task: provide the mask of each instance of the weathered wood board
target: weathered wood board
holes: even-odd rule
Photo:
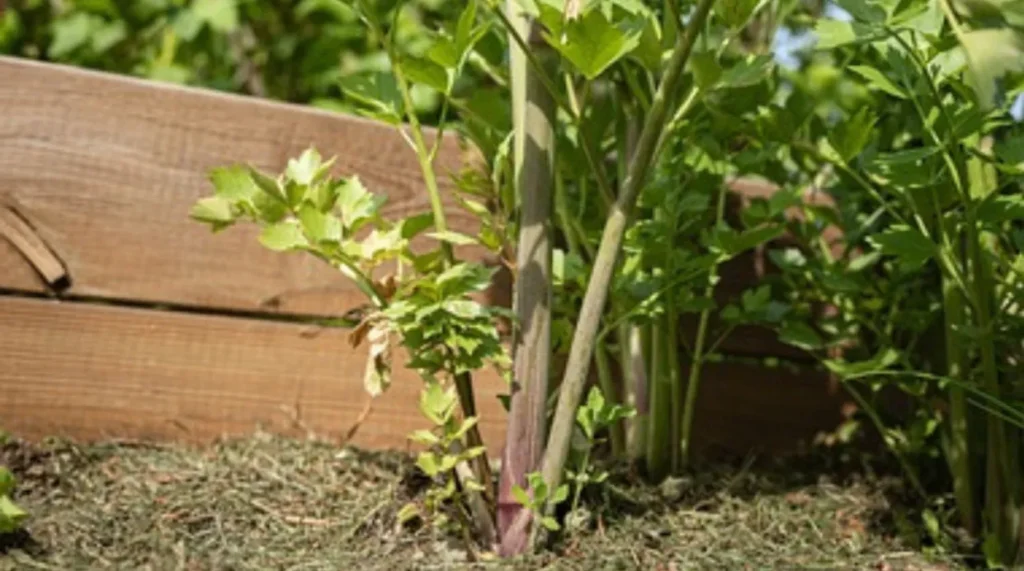
[[[79,439],[127,438],[205,442],[226,435],[244,435],[262,427],[278,433],[303,434],[307,430],[339,439],[354,425],[368,400],[361,383],[366,350],[349,348],[346,331],[248,319],[0,296],[0,426],[23,437],[69,436]],[[798,377],[783,371],[722,364],[707,365],[698,421],[698,447],[708,444],[735,450],[761,446],[771,450],[788,450],[821,429],[835,428],[841,398],[819,378]],[[397,367],[393,386],[376,404],[350,443],[371,448],[404,449],[409,431],[427,426],[415,408],[422,381],[405,368]],[[474,377],[483,434],[489,449],[496,454],[503,446],[505,413],[496,397],[507,389],[498,375],[485,370]]]
[[[316,328],[259,320],[0,296],[0,427],[25,437],[65,435],[83,439],[130,438],[202,442],[225,435],[242,435],[263,427],[278,433],[303,434],[306,429],[341,439],[356,422],[368,401],[362,381],[367,347],[350,348],[345,330]],[[392,388],[374,402],[370,415],[355,434],[352,444],[372,448],[403,448],[409,431],[429,427],[416,408],[422,381],[411,371],[397,365]],[[486,371],[475,376],[482,431],[491,449],[501,449],[505,413],[496,397],[507,389],[499,375]]]

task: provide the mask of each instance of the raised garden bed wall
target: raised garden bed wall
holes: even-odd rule
[[[271,253],[259,245],[253,228],[237,227],[216,235],[187,216],[194,202],[212,191],[206,177],[210,168],[242,162],[275,172],[311,144],[336,161],[337,174],[358,175],[370,190],[388,195],[386,214],[401,215],[429,209],[414,155],[391,127],[315,109],[150,82],[67,67],[0,57],[0,427],[24,438],[127,439],[203,442],[262,429],[288,434],[314,433],[342,438],[358,420],[368,401],[362,386],[365,350],[349,348],[346,330],[296,322],[293,318],[343,315],[362,304],[362,297],[337,272],[306,256]],[[734,363],[708,366],[697,420],[698,444],[737,451],[790,449],[837,425],[844,400],[833,382],[822,375]],[[407,433],[424,425],[416,405],[421,382],[414,373],[398,365],[392,389],[375,403],[350,444],[372,448],[407,448]],[[482,432],[493,453],[503,445],[505,414],[496,397],[507,389],[499,376],[484,370],[476,375]],[[799,358],[762,331],[741,331],[724,348],[749,357]],[[470,156],[454,138],[445,141],[438,160],[442,174],[454,173]],[[733,263],[725,277],[731,291],[757,278],[755,255]],[[449,210],[453,229],[475,234],[475,221],[453,205]],[[510,289],[506,276],[489,293],[490,302],[508,304]],[[763,186],[736,185],[741,194],[766,192]]]

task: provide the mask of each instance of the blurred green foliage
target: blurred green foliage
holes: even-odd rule
[[[0,19],[0,53],[4,54],[129,75],[178,84],[196,86],[348,111],[342,98],[341,79],[365,71],[387,72],[390,64],[378,40],[369,36],[350,4],[343,0],[10,0]],[[400,31],[395,38],[404,50],[414,53],[430,45],[433,31],[458,16],[459,5],[441,0],[411,0],[401,12]],[[439,110],[440,98],[428,88],[418,88],[413,95],[420,115],[430,123]],[[372,0],[378,4],[394,3],[389,0]]]

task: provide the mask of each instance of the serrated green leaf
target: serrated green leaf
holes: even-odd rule
[[[276,251],[287,251],[308,246],[309,243],[303,233],[302,229],[297,220],[287,220],[264,228],[259,238],[260,243],[269,249]]]
[[[460,427],[452,436],[455,439],[460,439],[465,436],[466,433],[478,424],[478,417],[474,416],[465,419]]]
[[[446,69],[454,70],[459,66],[462,55],[456,42],[449,38],[445,37],[440,37],[435,40],[431,47],[427,50],[425,55],[429,60]]]
[[[1015,174],[1024,174],[1024,133],[1014,133],[1004,139],[999,141],[995,145],[994,152],[999,162],[996,167],[1008,171]]]
[[[829,142],[844,162],[848,162],[858,155],[864,148],[871,138],[877,119],[868,107],[863,107],[829,133]]]
[[[285,203],[285,194],[282,189],[279,181],[266,175],[257,169],[250,167],[246,167],[251,179],[256,185],[267,196],[282,203]]]
[[[901,225],[895,225],[884,232],[868,238],[882,254],[896,257],[906,269],[917,269],[933,257],[937,252],[937,247],[935,243],[916,229]]]
[[[441,93],[447,94],[451,88],[453,76],[449,70],[432,60],[408,56],[401,61],[401,69],[410,81],[429,87]]]
[[[753,86],[767,79],[774,68],[774,59],[768,55],[760,55],[749,57],[734,64],[724,71],[721,78],[721,84],[728,88],[740,88]]]
[[[350,97],[367,107],[372,111],[371,115],[383,121],[396,125],[402,122],[405,111],[402,96],[393,74],[380,71],[366,71],[344,77],[340,81],[342,90]]]
[[[438,382],[431,382],[422,390],[420,401],[420,409],[422,413],[436,425],[443,425],[452,415],[457,398],[453,389],[445,390]]]
[[[526,508],[530,508],[532,506],[531,499],[529,495],[526,490],[521,487],[517,485],[513,485],[512,490],[512,494],[514,499],[521,505]]]
[[[968,31],[963,36],[963,46],[970,71],[969,77],[972,86],[983,108],[990,109],[1003,97],[998,88],[999,83],[1007,73],[1024,71],[1024,36],[1018,31],[1007,28],[1001,29],[981,29]]]
[[[319,174],[323,165],[322,156],[313,148],[309,148],[301,154],[298,159],[289,159],[286,169],[286,176],[292,181],[300,185],[307,186],[311,185]]]
[[[695,83],[702,89],[706,91],[714,87],[722,76],[722,69],[714,53],[712,52],[702,52],[692,54],[689,63],[690,68],[693,74]]]
[[[544,33],[548,43],[561,54],[589,80],[593,80],[602,74],[606,69],[638,47],[645,26],[643,19],[637,18],[626,19],[616,24],[611,23],[601,10],[589,10],[582,17],[563,23],[561,13],[542,15],[542,20],[549,31]],[[543,6],[541,14],[546,14]]]
[[[190,212],[190,217],[198,221],[216,224],[224,224],[234,222],[234,216],[230,202],[226,199],[220,196],[214,196],[199,200],[193,207]]]
[[[780,224],[769,224],[739,232],[729,227],[716,228],[713,234],[713,244],[725,257],[733,257],[752,248],[776,239],[784,233],[785,227]]]
[[[869,85],[899,99],[907,99],[906,93],[879,70],[873,67],[862,65],[854,65],[847,68],[868,81]]]
[[[977,205],[976,217],[979,222],[994,229],[1007,222],[1015,222],[1024,220],[1024,197],[1019,194],[1007,195],[997,195],[993,194]]]
[[[260,190],[250,175],[249,170],[242,166],[234,166],[211,169],[209,179],[215,190],[215,194],[231,202],[250,201]]]
[[[338,188],[338,196],[337,205],[341,212],[341,217],[343,225],[348,231],[353,232],[368,220],[375,216],[382,202],[374,197],[363,185],[359,177],[355,175]]]
[[[449,472],[458,464],[459,460],[456,456],[450,455],[446,455],[442,457],[439,467],[441,473]]]
[[[434,221],[432,213],[424,213],[424,214],[408,217],[399,222],[400,232],[401,237],[406,240],[410,240],[432,226]]]
[[[480,318],[486,315],[484,308],[478,303],[471,300],[456,299],[443,302],[443,308],[449,313],[457,317],[468,319]]]
[[[816,50],[829,50],[852,44],[873,41],[882,35],[870,26],[856,22],[851,22],[829,19],[819,19],[814,30],[817,38]]]
[[[333,214],[321,212],[319,209],[312,205],[306,204],[301,207],[299,213],[299,218],[303,230],[308,238],[314,242],[339,242],[342,238],[342,228],[341,221]]]
[[[420,453],[416,465],[429,477],[435,477],[441,472],[439,464],[434,453],[430,452]]]
[[[260,192],[253,197],[252,202],[255,217],[265,223],[271,224],[279,222],[288,214],[289,208],[282,199],[272,197],[265,192]]]
[[[439,438],[433,433],[427,430],[421,429],[415,431],[410,435],[410,439],[418,443],[430,446],[438,445],[440,442]]]

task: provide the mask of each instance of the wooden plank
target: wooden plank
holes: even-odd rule
[[[843,420],[842,410],[852,404],[851,399],[834,380],[824,373],[794,373],[782,368],[769,368],[737,363],[717,363],[705,367],[694,424],[696,448],[704,453],[760,451],[770,453],[794,452],[810,444],[819,432],[835,430]]]
[[[166,441],[206,442],[219,436],[247,434],[261,425],[277,433],[303,434],[292,419],[299,417],[302,425],[323,434],[341,435],[356,421],[367,400],[360,382],[366,353],[349,348],[344,330],[316,329],[266,321],[0,296],[0,426],[28,439],[56,435],[88,440],[116,437]],[[752,448],[789,451],[821,430],[836,427],[843,399],[823,376],[795,376],[783,370],[713,363],[706,366],[697,421],[697,449],[712,447],[742,452]],[[392,388],[378,403],[351,443],[365,447],[403,449],[409,431],[426,426],[416,407],[421,380],[400,366]],[[496,397],[505,390],[504,382],[491,372],[477,373],[476,386],[483,435],[490,451],[498,455],[504,443],[505,414]]]
[[[247,434],[260,426],[283,434],[304,434],[293,419],[318,433],[341,436],[355,423],[368,400],[361,383],[366,348],[350,349],[345,330],[312,329],[290,324],[234,318],[9,297],[0,298],[0,427],[29,438],[57,435],[89,440],[111,437],[202,442],[224,435]],[[404,448],[408,432],[429,426],[416,409],[422,381],[405,367],[397,367],[392,389],[375,402],[372,412],[351,443],[375,449]],[[498,375],[481,371],[475,381],[484,439],[494,453],[502,447],[505,413],[496,396],[507,389]]]
[[[20,214],[69,269],[72,295],[252,311],[325,314],[341,314],[364,301],[342,276],[305,256],[272,254],[256,243],[254,228],[236,228],[215,236],[187,216],[194,201],[212,192],[206,177],[212,167],[244,162],[276,172],[310,144],[327,156],[337,156],[337,174],[359,175],[370,190],[389,196],[386,215],[399,216],[427,211],[429,207],[414,154],[393,127],[305,107],[156,83],[50,64],[0,57],[0,192],[16,200]],[[42,292],[46,286],[13,248],[0,239],[0,288]],[[445,191],[450,193],[449,175],[462,166],[464,155],[455,139],[447,138],[437,162]],[[458,208],[450,208],[452,227],[474,234],[474,219]]]

